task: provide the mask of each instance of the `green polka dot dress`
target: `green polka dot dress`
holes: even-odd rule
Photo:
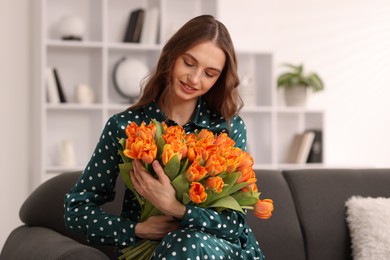
[[[166,117],[155,102],[152,103],[144,107],[136,109],[130,109],[114,115],[107,121],[93,154],[77,183],[65,197],[64,212],[65,225],[73,231],[85,234],[89,243],[116,245],[121,248],[133,245],[140,240],[135,235],[135,227],[140,215],[140,208],[131,191],[126,189],[121,216],[115,216],[104,212],[100,206],[105,203],[113,200],[115,196],[115,186],[119,171],[118,164],[122,162],[117,152],[119,148],[118,139],[125,137],[125,127],[132,122],[139,124],[143,121],[147,124],[153,119],[172,125],[176,123]],[[265,259],[251,229],[247,225],[244,214],[230,210],[226,210],[219,213],[211,209],[200,208],[193,205],[186,205],[186,214],[180,224],[180,229],[166,235],[154,252],[153,259]],[[224,118],[219,115],[211,113],[204,102],[199,99],[195,115],[190,122],[183,126],[187,133],[193,132],[197,129],[208,129],[215,133],[228,132],[230,137],[235,140],[236,146],[246,150],[246,129],[243,120],[237,115],[230,120],[230,131]]]

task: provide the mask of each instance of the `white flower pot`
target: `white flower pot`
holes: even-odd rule
[[[304,106],[306,105],[307,93],[307,88],[303,86],[296,86],[292,87],[288,87],[284,89],[285,93],[284,91],[285,102],[287,106]]]

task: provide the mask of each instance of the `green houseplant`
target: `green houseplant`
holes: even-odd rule
[[[324,88],[324,84],[322,80],[317,73],[313,72],[305,73],[303,65],[284,64],[285,67],[289,68],[289,70],[280,74],[277,79],[277,87],[285,89],[285,94],[286,104],[290,106],[300,106],[304,105],[306,101],[307,89],[310,89],[314,92],[321,92]]]

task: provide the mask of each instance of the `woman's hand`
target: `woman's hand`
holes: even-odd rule
[[[159,211],[168,216],[172,216],[178,219],[182,219],[185,214],[185,206],[179,202],[176,198],[176,193],[174,187],[171,185],[170,180],[163,170],[159,162],[155,160],[152,164],[153,168],[157,175],[157,179],[150,175],[150,173],[145,170],[139,160],[133,160],[133,166],[134,170],[130,172],[131,179],[137,192],[147,200],[153,204]]]
[[[135,228],[135,235],[140,238],[144,239],[155,240],[160,240],[166,235],[170,232],[179,229],[179,223],[169,216],[160,215],[158,216],[152,216],[143,222],[138,223]]]

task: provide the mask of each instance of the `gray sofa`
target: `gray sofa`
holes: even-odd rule
[[[256,170],[261,198],[273,198],[275,206],[274,216],[268,220],[260,220],[254,217],[252,212],[248,212],[248,221],[255,234],[266,257],[271,260],[320,260],[324,259],[341,260],[352,259],[349,231],[345,219],[345,201],[353,195],[377,197],[390,197],[390,169],[304,169],[300,170]],[[82,236],[73,234],[63,226],[63,199],[64,195],[76,181],[81,172],[59,174],[36,189],[27,199],[20,210],[20,218],[25,224],[15,229],[9,236],[3,248],[0,256],[0,260],[13,259],[107,259],[114,258],[114,248],[110,246],[102,246],[88,245]],[[117,195],[114,201],[103,206],[106,210],[114,214],[119,214],[125,185],[119,181],[117,185]]]

